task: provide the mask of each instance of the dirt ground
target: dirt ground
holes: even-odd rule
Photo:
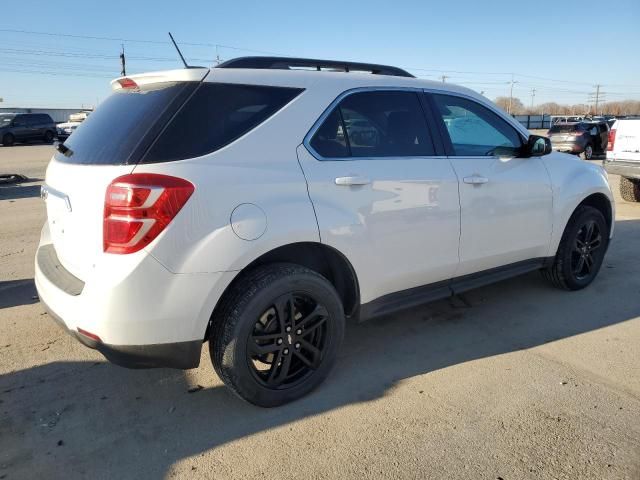
[[[18,186],[0,186],[0,479],[71,478],[309,478],[640,479],[640,205],[617,201],[616,234],[599,277],[589,289],[571,293],[554,290],[535,273],[470,292],[463,297],[434,303],[404,314],[348,327],[345,343],[333,374],[316,392],[298,402],[276,409],[258,409],[232,396],[215,375],[205,347],[200,368],[185,372],[170,370],[128,370],[112,365],[62,332],[42,310],[33,285],[33,260],[45,211],[37,193],[52,147],[35,145],[0,148],[0,173],[17,172],[30,176],[34,181]]]

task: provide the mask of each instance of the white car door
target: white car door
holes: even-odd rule
[[[346,256],[355,269],[360,284],[361,302],[365,304],[387,294],[446,280],[452,277],[458,265],[459,207],[457,179],[450,162],[444,155],[437,157],[417,91],[356,91],[346,96],[323,116],[298,149],[298,157],[308,183],[309,192],[317,217],[322,242],[335,248]],[[444,281],[439,288],[447,289]]]
[[[461,214],[460,263],[456,275],[458,277],[527,260],[543,258],[547,255],[552,228],[552,194],[550,177],[540,157],[519,158],[523,139],[520,133],[496,112],[472,99],[452,94],[433,94],[431,103],[448,147],[452,164],[459,180]]]

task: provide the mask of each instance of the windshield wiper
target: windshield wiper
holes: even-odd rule
[[[66,147],[63,143],[59,142],[57,142],[54,146],[57,151],[61,153],[65,156],[67,157],[71,157],[74,153],[70,148]]]

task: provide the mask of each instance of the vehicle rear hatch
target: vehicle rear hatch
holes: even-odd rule
[[[47,215],[52,241],[61,264],[74,275],[85,281],[97,260],[103,253],[103,217],[106,188],[116,177],[130,173],[171,117],[175,114],[209,72],[209,68],[195,68],[139,75],[114,80],[112,84],[114,92],[92,113],[58,149],[48,167],[45,182]]]
[[[640,162],[640,119],[624,120],[618,121],[616,125],[615,138],[613,150],[614,158],[623,161]]]
[[[549,131],[549,136],[553,143],[574,142],[576,135],[580,133],[579,127],[575,124],[557,124],[553,125]]]

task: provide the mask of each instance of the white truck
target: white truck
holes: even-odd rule
[[[606,156],[604,163],[605,168],[608,173],[616,174],[621,176],[620,187],[620,193],[623,199],[630,202],[640,202],[640,117],[632,119],[620,119],[615,122],[609,134],[609,139]]]

